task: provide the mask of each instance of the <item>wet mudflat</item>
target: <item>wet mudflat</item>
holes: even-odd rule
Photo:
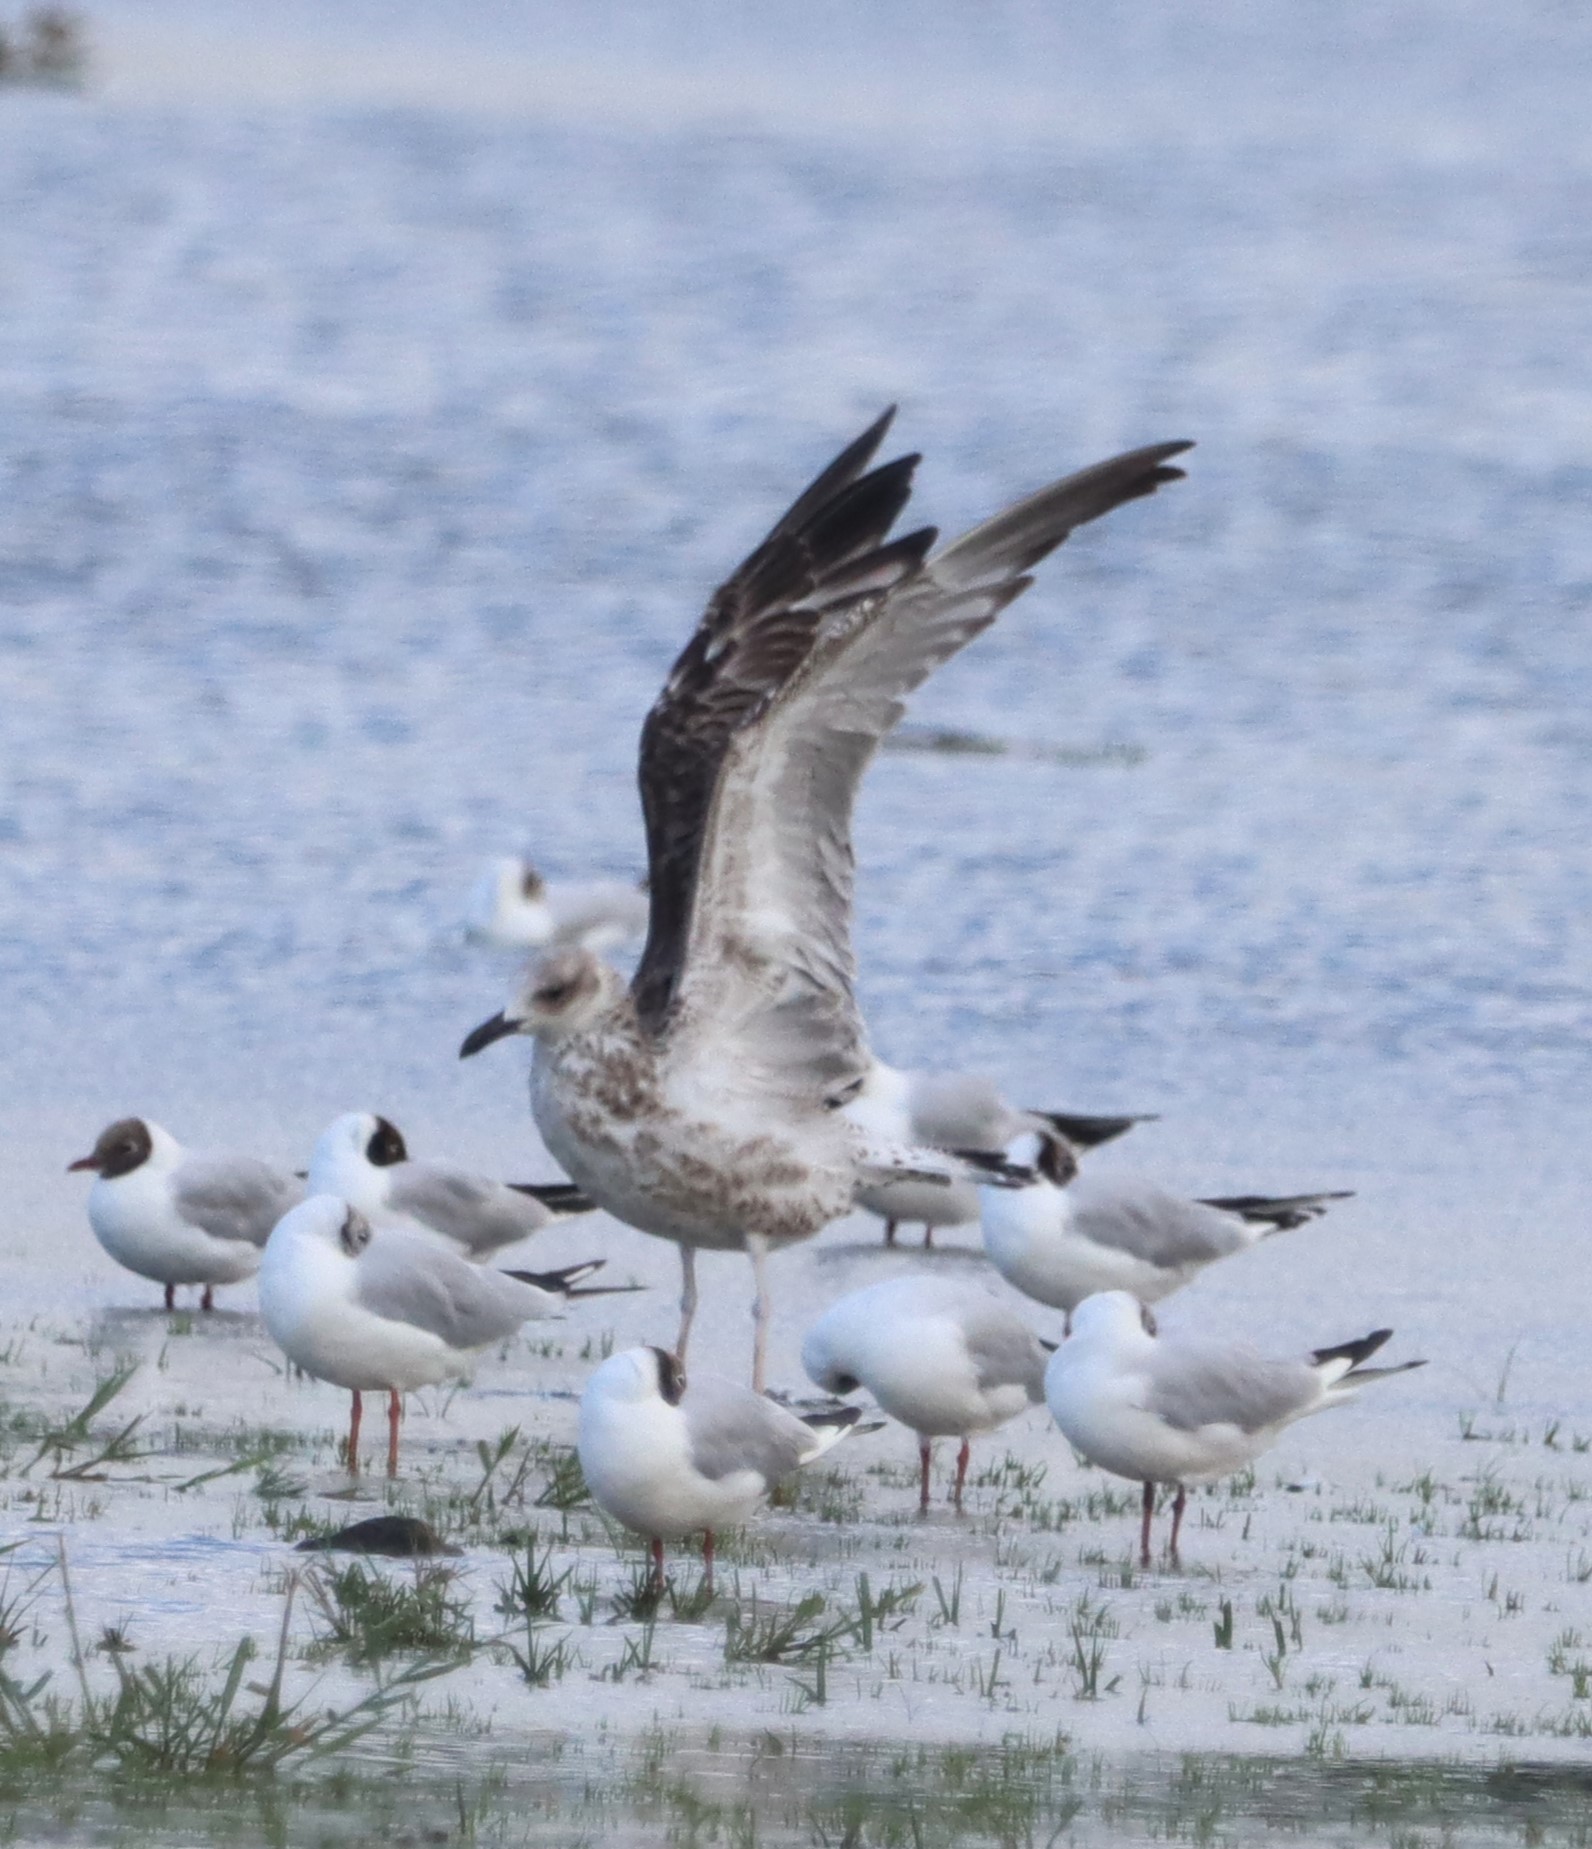
[[[1585,1840],[1580,1772],[1592,1726],[1592,1448],[1583,1104],[1592,1080],[1587,458],[1588,148],[1577,21],[1343,4],[1292,34],[1239,15],[1142,32],[1118,9],[1066,28],[1017,5],[980,14],[975,57],[958,6],[838,23],[824,48],[723,19],[608,8],[621,66],[552,22],[519,35],[472,8],[204,13],[173,3],[102,11],[96,79],[82,95],[7,94],[0,127],[7,258],[0,276],[0,680],[0,1105],[0,1617],[8,1719],[0,1812],[15,1839],[596,1841]],[[683,1557],[660,1610],[636,1607],[640,1553],[584,1505],[566,1459],[583,1375],[607,1347],[671,1334],[674,1255],[599,1218],[555,1229],[526,1252],[541,1267],[600,1253],[651,1290],[533,1329],[458,1391],[415,1396],[397,1486],[345,1474],[345,1396],[286,1377],[241,1288],[214,1317],[166,1316],[91,1243],[68,1162],[125,1112],[296,1167],[334,1114],[381,1108],[422,1152],[543,1177],[514,1048],[459,1067],[455,1047],[514,977],[460,940],[462,900],[481,858],[526,846],[555,873],[639,873],[635,729],[705,593],[817,462],[893,397],[923,465],[920,516],[955,526],[1061,470],[1133,441],[1195,436],[1190,482],[1068,545],[1033,594],[914,704],[912,733],[872,771],[859,818],[859,948],[869,1025],[889,1059],[984,1068],[1032,1104],[1162,1114],[1099,1158],[1198,1194],[1354,1188],[1330,1217],[1203,1278],[1164,1314],[1297,1349],[1389,1324],[1429,1368],[1292,1433],[1254,1476],[1196,1497],[1181,1572],[1133,1564],[1135,1489],[1079,1467],[1037,1411],[978,1449],[967,1516],[916,1514],[909,1438],[862,1437],[725,1552],[716,1600]],[[797,1388],[800,1328],[838,1293],[913,1262],[989,1278],[973,1247],[887,1258],[860,1218],[776,1263],[775,1381]],[[297,1538],[388,1509],[427,1519],[462,1552],[435,1562],[356,1563],[295,1553]],[[746,1367],[746,1268],[709,1258],[695,1366]]]

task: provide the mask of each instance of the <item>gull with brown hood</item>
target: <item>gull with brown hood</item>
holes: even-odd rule
[[[245,1281],[258,1271],[262,1251],[274,1225],[304,1194],[299,1178],[255,1158],[239,1154],[190,1150],[153,1120],[131,1117],[115,1121],[101,1132],[91,1153],[69,1164],[69,1172],[91,1171],[97,1176],[88,1194],[88,1220],[99,1243],[112,1258],[135,1274],[163,1285],[165,1309],[173,1310],[178,1286],[202,1286],[201,1310],[213,1310],[215,1288]]]
[[[696,1301],[695,1250],[745,1250],[755,1274],[753,1386],[764,1383],[769,1308],[767,1252],[808,1238],[851,1209],[861,1188],[894,1178],[961,1174],[943,1155],[875,1145],[843,1112],[865,1082],[872,1060],[854,992],[852,809],[862,774],[920,682],[991,624],[1030,584],[1029,570],[1082,525],[1181,476],[1169,460],[1190,446],[1164,442],[1117,457],[1041,490],[940,550],[933,528],[887,537],[909,497],[916,455],[870,467],[892,417],[888,412],[825,469],[713,598],[642,727],[639,782],[648,838],[650,910],[647,943],[630,984],[587,950],[559,950],[534,968],[516,1004],[465,1039],[465,1056],[509,1032],[535,1037],[531,1107],[549,1152],[579,1186],[614,1217],[680,1246],[683,1276],[679,1351],[685,1351]]]

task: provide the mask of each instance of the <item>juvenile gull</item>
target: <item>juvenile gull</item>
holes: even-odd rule
[[[593,1211],[593,1204],[570,1183],[506,1183],[480,1176],[448,1161],[410,1159],[403,1134],[387,1118],[359,1111],[338,1117],[318,1138],[308,1170],[308,1193],[339,1195],[377,1225],[398,1221],[439,1236],[471,1258],[484,1259],[555,1222]]]
[[[1044,1397],[1045,1350],[1021,1317],[983,1290],[938,1277],[904,1274],[858,1290],[835,1302],[810,1329],[803,1343],[802,1364],[810,1379],[824,1391],[843,1395],[865,1387],[885,1413],[909,1427],[918,1437],[921,1471],[920,1508],[929,1507],[932,1442],[937,1435],[961,1438],[952,1501],[960,1511],[973,1434],[992,1430]]]
[[[1176,1332],[1160,1335],[1149,1311],[1125,1291],[1110,1291],[1087,1298],[1071,1315],[1069,1332],[1050,1361],[1045,1378],[1046,1399],[1057,1424],[1078,1452],[1104,1470],[1143,1483],[1140,1564],[1151,1564],[1150,1537],[1157,1483],[1176,1485],[1169,1555],[1175,1566],[1187,1484],[1232,1474],[1258,1457],[1297,1419],[1348,1400],[1366,1383],[1424,1365],[1418,1360],[1379,1369],[1363,1366],[1392,1336],[1388,1329],[1299,1358],[1270,1358],[1248,1346]]]
[[[555,951],[533,972],[520,1001],[466,1038],[464,1056],[509,1031],[533,1034],[532,1112],[553,1158],[607,1212],[682,1248],[682,1354],[696,1303],[694,1249],[745,1249],[755,1270],[753,1386],[763,1385],[768,1308],[764,1260],[769,1249],[807,1238],[852,1207],[858,1188],[900,1173],[945,1173],[916,1154],[877,1148],[839,1110],[860,1088],[872,1063],[853,991],[851,813],[860,775],[902,713],[906,695],[989,624],[1031,581],[1025,573],[1080,525],[1181,475],[1165,464],[1187,444],[1165,443],[1100,464],[1031,496],[932,556],[933,529],[885,538],[908,499],[915,455],[866,472],[891,418],[887,412],[815,480],[715,596],[642,727],[639,783],[648,836],[650,911],[647,943],[630,985],[586,950]]]
[[[388,1476],[396,1475],[402,1392],[466,1373],[480,1353],[515,1334],[525,1321],[556,1315],[568,1298],[609,1293],[576,1286],[605,1262],[599,1259],[548,1273],[501,1272],[472,1263],[433,1240],[391,1225],[377,1229],[349,1203],[329,1195],[313,1195],[282,1218],[269,1237],[258,1275],[260,1310],[269,1333],[290,1360],[307,1373],[350,1390],[352,1397],[348,1457],[350,1473],[358,1474],[363,1391],[387,1391],[389,1398]]]
[[[1021,1135],[1008,1148],[996,1186],[982,1189],[981,1224],[986,1253],[1008,1282],[1039,1302],[1068,1311],[1097,1291],[1126,1290],[1146,1304],[1167,1296],[1211,1263],[1320,1216],[1332,1201],[1350,1198],[1348,1190],[1282,1197],[1240,1196],[1198,1200],[1183,1198],[1140,1178],[1081,1173],[1069,1142],[1048,1129]],[[1028,1166],[1028,1184],[1012,1186],[1014,1171]]]
[[[1047,1125],[1079,1151],[1101,1146],[1155,1115],[1095,1116],[1064,1112],[1026,1110],[1008,1103],[992,1080],[969,1072],[896,1069],[875,1057],[862,1089],[844,1108],[851,1121],[877,1141],[950,1150],[1000,1153],[1024,1130]],[[885,1245],[894,1245],[898,1224],[922,1224],[925,1248],[931,1246],[934,1229],[976,1223],[980,1216],[979,1190],[973,1180],[964,1178],[939,1188],[912,1181],[899,1181],[858,1189],[857,1205],[885,1220]]]
[[[582,1469],[595,1502],[616,1520],[650,1540],[655,1590],[663,1587],[664,1542],[701,1532],[706,1588],[712,1587],[715,1532],[744,1523],[776,1484],[831,1449],[861,1417],[859,1408],[844,1406],[800,1416],[743,1386],[715,1377],[695,1378],[689,1386],[677,1358],[660,1348],[646,1347],[615,1353],[593,1373],[582,1396],[577,1447]]]
[[[573,943],[600,953],[640,937],[648,925],[647,894],[636,885],[610,879],[581,882],[549,882],[526,860],[502,857],[489,863],[477,882],[470,901],[470,935],[499,947],[525,950]]]
[[[173,1309],[177,1285],[202,1285],[201,1310],[212,1311],[214,1288],[253,1277],[272,1227],[304,1194],[297,1178],[250,1156],[187,1150],[159,1125],[138,1117],[113,1122],[101,1133],[91,1154],[70,1163],[68,1171],[94,1171],[97,1177],[87,1196],[91,1229],[106,1252],[128,1270],[164,1285],[165,1309]]]

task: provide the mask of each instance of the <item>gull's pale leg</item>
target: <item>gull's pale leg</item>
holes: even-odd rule
[[[932,1455],[932,1443],[927,1439],[921,1439],[920,1444],[920,1512],[927,1512],[930,1502],[930,1478]]]
[[[402,1403],[400,1393],[395,1389],[390,1389],[389,1394],[388,1422],[389,1426],[388,1471],[389,1478],[395,1478],[398,1473],[399,1428],[402,1415]]]
[[[754,1281],[753,1321],[754,1325],[753,1370],[752,1387],[755,1392],[762,1393],[765,1388],[767,1335],[770,1311],[765,1272],[768,1242],[762,1235],[749,1233],[745,1237],[746,1248],[753,1267]]]
[[[1151,1564],[1151,1528],[1155,1504],[1156,1489],[1153,1482],[1145,1482],[1143,1486],[1140,1563],[1142,1568],[1149,1568]]]
[[[356,1389],[351,1391],[351,1415],[348,1448],[348,1468],[351,1475],[357,1475],[359,1471],[359,1442],[362,1414],[362,1399],[360,1391]]]
[[[681,1317],[676,1348],[676,1359],[684,1366],[690,1333],[698,1301],[694,1247],[682,1243],[679,1247],[682,1272],[682,1292],[680,1302]]]
[[[958,1454],[955,1480],[952,1501],[959,1513],[962,1508],[963,1490],[970,1460],[970,1439],[964,1435]]]
[[[1186,1488],[1179,1483],[1173,1505],[1171,1534],[1169,1554],[1172,1565],[1177,1567],[1180,1563],[1178,1543],[1181,1525],[1187,1501]]]

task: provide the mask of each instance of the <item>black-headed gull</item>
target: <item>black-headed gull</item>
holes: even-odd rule
[[[1393,1334],[1387,1329],[1301,1357],[1273,1358],[1245,1345],[1178,1332],[1159,1333],[1151,1312],[1129,1293],[1115,1290],[1088,1297],[1070,1315],[1069,1331],[1050,1361],[1045,1378],[1046,1400],[1060,1430],[1079,1453],[1106,1471],[1144,1484],[1140,1564],[1151,1564],[1150,1535],[1157,1484],[1176,1485],[1169,1555],[1175,1565],[1187,1485],[1232,1474],[1259,1457],[1294,1421],[1352,1398],[1364,1384],[1425,1365],[1418,1360],[1377,1369],[1363,1365]]]
[[[102,1131],[90,1155],[70,1163],[68,1172],[93,1171],[96,1175],[87,1200],[90,1226],[103,1249],[124,1268],[163,1285],[165,1309],[173,1309],[177,1285],[202,1286],[201,1310],[212,1311],[214,1288],[247,1280],[258,1271],[262,1250],[275,1223],[304,1195],[299,1179],[250,1156],[188,1150],[157,1123],[137,1117],[118,1120]]]
[[[952,1502],[960,1510],[972,1435],[994,1429],[1044,1397],[1045,1349],[1020,1316],[982,1289],[936,1276],[902,1275],[865,1287],[835,1302],[809,1330],[802,1347],[802,1364],[810,1379],[826,1392],[843,1395],[865,1387],[883,1411],[918,1435],[921,1471],[920,1508],[929,1507],[932,1440],[939,1435],[961,1438]]]
[[[825,1453],[857,1423],[861,1409],[844,1406],[800,1416],[747,1387],[714,1377],[693,1377],[689,1388],[677,1358],[661,1348],[641,1347],[613,1354],[594,1371],[581,1398],[577,1451],[586,1481],[599,1508],[651,1542],[654,1586],[662,1589],[664,1543],[701,1532],[706,1584],[711,1589],[715,1533],[745,1523],[776,1484]]]
[[[399,1221],[442,1237],[471,1258],[484,1259],[559,1220],[591,1212],[594,1205],[570,1183],[522,1184],[498,1182],[446,1161],[410,1159],[403,1133],[386,1117],[355,1111],[336,1118],[318,1138],[308,1169],[308,1193],[338,1195],[376,1224]]]
[[[359,1211],[335,1196],[314,1194],[283,1217],[268,1240],[258,1274],[259,1306],[268,1332],[290,1360],[306,1373],[352,1392],[348,1469],[357,1475],[363,1391],[386,1391],[389,1396],[388,1475],[396,1475],[402,1393],[466,1373],[483,1351],[515,1334],[524,1322],[555,1315],[568,1298],[609,1293],[576,1286],[605,1262],[599,1259],[548,1273],[500,1272],[471,1262],[432,1239],[390,1225],[375,1229]]]
[[[1009,1104],[991,1078],[967,1072],[896,1069],[875,1057],[863,1086],[844,1108],[847,1116],[877,1142],[954,1151],[1001,1152],[1023,1131],[1047,1126],[1078,1150],[1092,1149],[1117,1138],[1141,1122],[1155,1121],[1154,1115],[1102,1116],[1055,1111],[1028,1110]],[[924,1247],[932,1247],[934,1230],[978,1222],[980,1215],[979,1191],[972,1179],[959,1179],[946,1189],[912,1181],[889,1182],[857,1190],[857,1205],[885,1221],[885,1244],[893,1247],[900,1224],[922,1224]]]
[[[601,953],[640,937],[648,925],[648,899],[643,889],[617,880],[549,882],[526,860],[502,857],[488,864],[475,886],[470,903],[470,935],[507,949],[541,949],[569,943]]]
[[[1281,1197],[1241,1196],[1188,1200],[1138,1177],[1081,1172],[1068,1140],[1048,1130],[1024,1133],[1011,1144],[992,1179],[999,1184],[982,1188],[981,1225],[986,1252],[1005,1279],[1032,1299],[1067,1311],[1095,1292],[1126,1289],[1143,1302],[1155,1302],[1188,1282],[1207,1265],[1321,1216],[1331,1202],[1351,1197],[1346,1190]],[[1027,1168],[1028,1182],[1013,1186],[1013,1174]]]
[[[647,944],[630,984],[586,950],[556,951],[538,967],[517,1004],[467,1037],[465,1054],[510,1031],[535,1036],[532,1111],[553,1158],[604,1209],[639,1229],[676,1242],[682,1251],[682,1351],[696,1301],[694,1249],[745,1249],[755,1272],[753,1386],[763,1385],[768,1316],[765,1253],[813,1234],[851,1209],[859,1187],[900,1175],[942,1172],[910,1153],[875,1149],[840,1109],[863,1084],[872,1061],[854,994],[851,815],[860,777],[916,686],[989,625],[1032,582],[1027,572],[1079,526],[1182,475],[1167,462],[1189,445],[1167,442],[1113,459],[1044,489],[935,553],[932,528],[886,540],[909,495],[916,456],[868,469],[891,419],[888,412],[821,473],[711,601],[643,726],[639,777],[648,837],[650,910]]]

